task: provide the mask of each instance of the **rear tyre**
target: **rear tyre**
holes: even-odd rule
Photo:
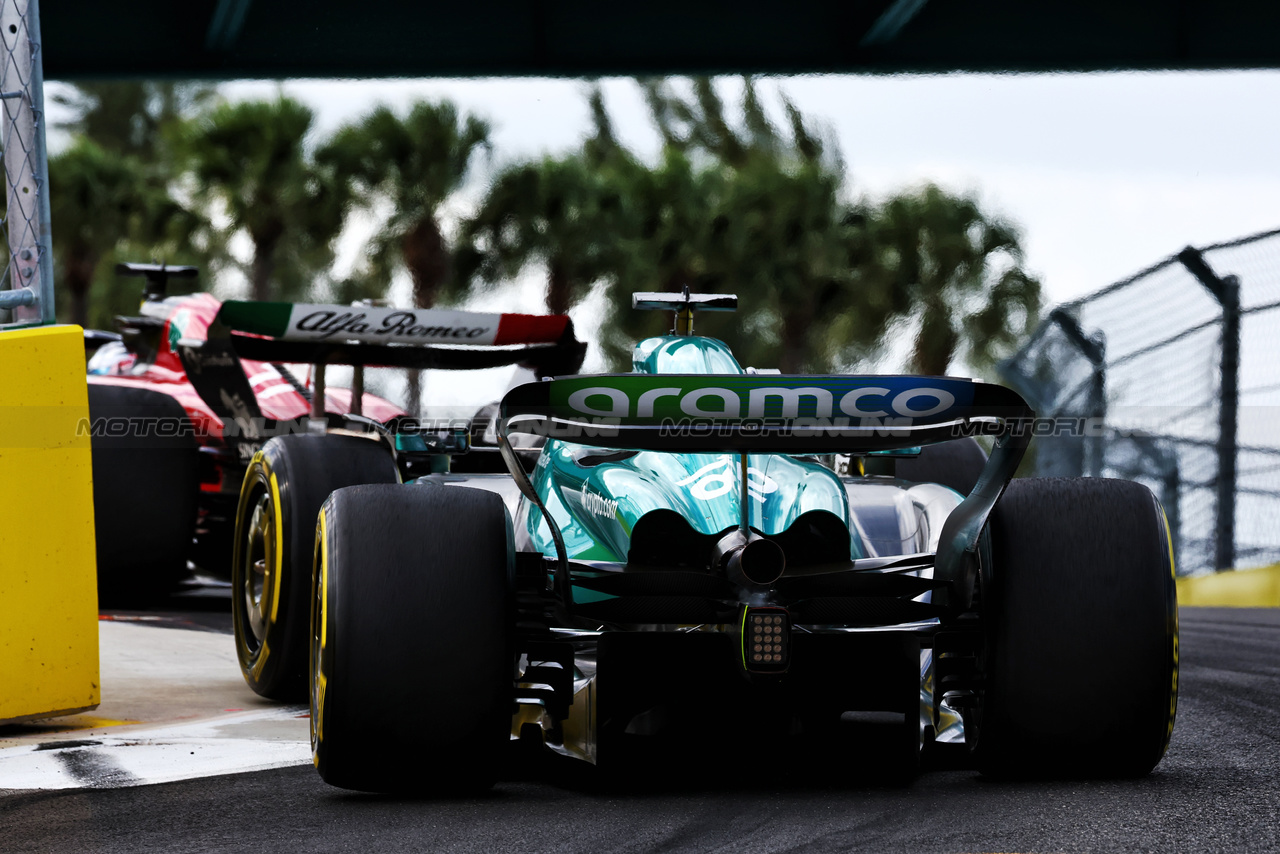
[[[461,487],[379,486],[339,489],[325,504],[317,527],[311,649],[311,724],[314,765],[330,785],[363,791],[468,794],[490,787],[497,778],[504,745],[508,744],[513,710],[513,598],[514,558],[512,525],[501,498],[495,494]]]
[[[153,390],[89,383],[88,394],[91,434],[95,530],[99,599],[108,606],[145,604],[172,591],[185,575],[187,556],[191,549],[199,489],[198,452],[184,408],[170,396]]]
[[[980,770],[989,775],[1023,777],[1133,777],[1148,774],[1162,758],[1172,732],[1176,712],[1178,661],[1178,623],[1169,533],[1162,509],[1150,491],[1138,483],[1117,480],[1052,478],[1012,481],[991,515],[992,573],[984,578],[982,616],[988,636],[982,666],[986,685],[975,714],[965,715],[966,738],[973,745]]]
[[[895,469],[896,477],[919,483],[936,483],[952,488],[965,496],[971,492],[987,462],[987,455],[975,439],[968,437],[959,440],[923,446],[919,457],[898,459]]]
[[[252,689],[262,696],[281,701],[303,701],[307,692],[310,581],[316,519],[322,503],[335,489],[363,483],[391,484],[399,481],[395,461],[383,444],[358,437],[294,435],[271,439],[251,461],[241,491],[237,513],[232,570],[232,612],[237,653],[243,675]]]

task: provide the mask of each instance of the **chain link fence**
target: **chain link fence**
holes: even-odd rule
[[[0,132],[0,149],[5,177],[2,244],[3,272],[0,276],[0,326],[52,323],[54,318],[52,261],[49,238],[50,219],[40,46],[39,14],[37,0],[0,0]]]
[[[999,367],[1004,380],[1022,393],[1039,415],[1057,419],[1052,435],[1034,438],[1029,463],[1036,476],[1102,476],[1132,479],[1148,485],[1162,501],[1168,516],[1180,575],[1280,562],[1280,229],[1198,249],[1190,247],[1132,277],[1054,310],[1017,354]]]

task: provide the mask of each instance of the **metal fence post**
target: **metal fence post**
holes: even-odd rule
[[[1237,458],[1240,354],[1241,338],[1240,284],[1236,275],[1223,278],[1222,378],[1221,383],[1220,432],[1218,446],[1219,469],[1218,500],[1219,513],[1216,551],[1217,569],[1227,569],[1235,567],[1235,515],[1237,484]]]
[[[1169,529],[1175,567],[1175,573],[1186,574],[1182,562],[1181,497],[1181,477],[1175,455],[1173,464],[1169,466],[1162,481],[1163,492],[1162,503]]]
[[[1222,310],[1221,366],[1219,421],[1219,435],[1216,445],[1218,461],[1217,496],[1217,519],[1215,537],[1215,570],[1233,569],[1235,562],[1235,511],[1236,499],[1241,307],[1239,279],[1235,276],[1219,277],[1206,262],[1199,250],[1189,247],[1178,254],[1178,261],[1200,281],[1219,303]]]
[[[1050,315],[1050,319],[1058,324],[1067,339],[1090,364],[1091,374],[1087,401],[1082,415],[1099,423],[1106,423],[1106,353],[1105,340],[1101,334],[1087,335],[1075,317],[1062,310],[1055,310]],[[1101,434],[1083,439],[1083,454],[1079,471],[1084,476],[1101,477],[1105,466],[1105,451]]]
[[[54,322],[53,274],[50,235],[50,209],[38,0],[0,0],[0,100],[3,104],[3,125],[0,130],[6,188],[5,228],[9,254],[7,291],[0,290],[0,308],[12,309],[14,322],[25,325]]]

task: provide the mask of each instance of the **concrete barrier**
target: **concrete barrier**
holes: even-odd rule
[[[78,326],[53,326],[0,332],[0,724],[95,709],[100,701],[94,532],[90,437],[79,426],[88,419],[83,333]]]
[[[1280,563],[1262,568],[1228,571],[1199,576],[1177,578],[1178,601],[1180,606],[1257,607],[1280,607]]]

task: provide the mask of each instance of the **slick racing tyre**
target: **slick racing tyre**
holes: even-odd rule
[[[1122,480],[1050,478],[1012,481],[990,519],[992,566],[980,607],[987,640],[981,669],[986,681],[975,715],[966,715],[966,737],[974,747],[979,767],[987,775],[1021,777],[1133,777],[1148,774],[1164,755],[1175,721],[1178,671],[1178,623],[1170,536],[1160,504],[1143,485]]]
[[[987,455],[975,439],[968,437],[963,439],[922,446],[919,457],[898,459],[895,470],[896,477],[919,483],[937,483],[951,488],[965,496],[971,492],[987,462]]]
[[[251,460],[242,488],[237,512],[232,571],[232,605],[235,642],[242,673],[252,689],[264,697],[284,701],[301,701],[306,697],[311,568],[316,520],[321,504],[335,489],[363,483],[395,484],[399,477],[393,457],[383,444],[367,439],[335,435],[293,435],[273,438]]]
[[[370,792],[407,792],[449,795],[473,793],[495,783],[511,727],[514,675],[513,533],[510,518],[499,495],[464,487],[378,485],[339,489],[324,505],[317,528],[311,642],[311,730],[314,762],[322,778],[331,785]]]
[[[147,389],[89,383],[88,390],[91,437],[95,532],[99,597],[104,605],[134,605],[156,599],[171,591],[184,576],[195,525],[199,487],[199,455],[184,408],[170,396]]]

